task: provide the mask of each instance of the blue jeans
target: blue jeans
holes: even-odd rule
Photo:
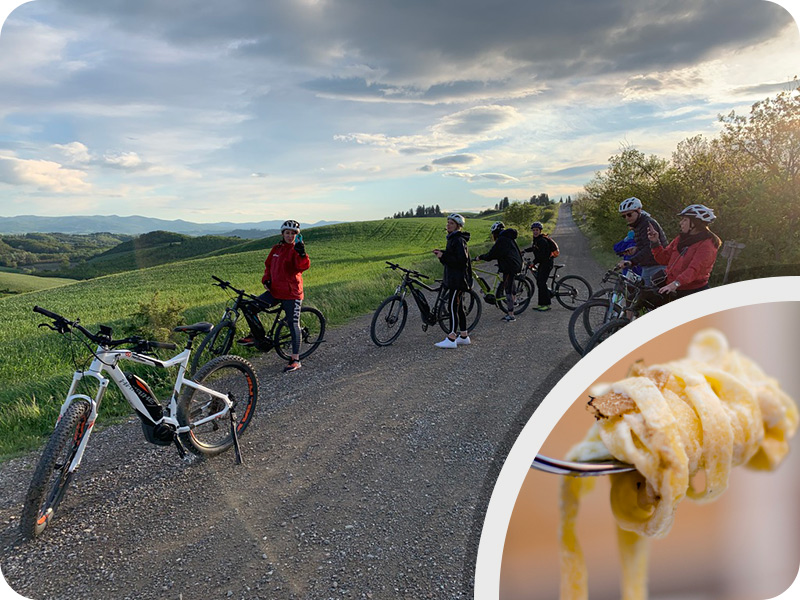
[[[652,280],[654,276],[661,272],[665,271],[665,267],[662,265],[656,265],[652,266],[641,266],[642,273],[642,277],[645,285],[649,287],[655,285]]]

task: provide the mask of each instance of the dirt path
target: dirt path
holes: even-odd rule
[[[13,589],[34,599],[214,599],[472,598],[474,564],[483,516],[495,479],[516,436],[545,394],[578,359],[567,338],[568,311],[555,304],[549,313],[526,312],[513,323],[502,323],[500,311],[487,305],[470,346],[444,351],[432,345],[441,339],[441,330],[421,331],[419,316],[410,314],[406,329],[393,347],[377,348],[369,340],[370,314],[330,333],[328,342],[295,373],[284,375],[273,353],[256,362],[262,388],[257,417],[242,440],[245,465],[235,466],[232,454],[187,464],[172,449],[147,446],[135,421],[97,432],[54,524],[41,541],[19,542],[16,531],[21,505],[37,456],[29,456],[0,465],[0,568]],[[563,271],[583,275],[595,286],[603,271],[589,256],[587,244],[563,206],[555,236],[562,250]]]

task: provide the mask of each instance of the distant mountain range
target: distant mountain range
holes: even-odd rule
[[[273,233],[279,229],[284,220],[278,220],[242,223],[223,222],[211,223],[197,223],[181,220],[167,220],[138,216],[71,216],[49,217],[24,215],[12,217],[0,217],[0,233],[19,234],[38,232],[45,233],[56,233],[85,234],[103,232],[137,235],[159,230],[174,232],[192,236],[211,235],[230,235],[245,238],[259,237],[265,232]],[[319,221],[315,223],[301,223],[301,227],[305,228],[336,223],[335,221]]]

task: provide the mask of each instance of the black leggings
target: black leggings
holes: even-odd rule
[[[458,331],[467,332],[466,314],[463,303],[463,296],[464,292],[460,290],[451,289],[447,291],[446,301],[448,305],[450,313],[450,333],[455,335]]]
[[[507,305],[507,312],[512,313],[514,312],[514,282],[516,275],[515,273],[503,273],[503,279],[500,288],[505,294]],[[498,297],[497,301],[500,301]]]
[[[298,299],[277,299],[267,290],[258,297],[258,302],[252,300],[243,302],[242,307],[243,316],[247,322],[254,337],[259,340],[265,338],[265,331],[258,317],[258,313],[280,302],[287,319],[291,336],[293,356],[299,354],[300,344],[300,314],[302,301]]]

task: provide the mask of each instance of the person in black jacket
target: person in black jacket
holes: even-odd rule
[[[449,307],[451,319],[450,333],[445,339],[435,344],[437,348],[455,348],[461,345],[469,345],[471,341],[467,330],[466,315],[463,303],[463,293],[470,288],[472,278],[467,244],[470,238],[470,233],[462,231],[465,221],[462,215],[454,213],[448,216],[447,225],[447,244],[444,250],[434,248],[433,252],[444,266],[444,272],[442,284],[447,290],[446,301]],[[460,335],[456,333],[458,328]]]
[[[516,229],[506,229],[503,223],[498,221],[491,226],[491,233],[495,242],[491,249],[486,253],[478,256],[476,260],[484,261],[497,260],[498,270],[503,276],[502,288],[505,293],[507,304],[506,315],[502,319],[507,322],[515,321],[514,310],[515,303],[514,290],[514,278],[522,269],[522,254],[515,240],[518,236]]]
[[[652,252],[648,232],[651,225],[656,232],[661,246],[666,246],[668,242],[665,234],[659,223],[643,210],[642,201],[635,197],[629,197],[619,204],[618,212],[634,233],[635,249],[634,253],[626,257],[617,264],[619,268],[630,267],[640,267],[645,285],[650,286],[655,285],[654,278],[659,279],[659,274],[664,272],[664,267],[657,262]]]
[[[522,251],[525,252],[532,252],[534,256],[534,263],[537,267],[536,272],[536,279],[538,290],[538,305],[532,310],[543,311],[551,310],[551,297],[547,284],[547,280],[553,267],[553,257],[558,251],[558,246],[550,237],[543,233],[543,227],[541,222],[535,221],[531,226],[533,237],[532,245]]]

